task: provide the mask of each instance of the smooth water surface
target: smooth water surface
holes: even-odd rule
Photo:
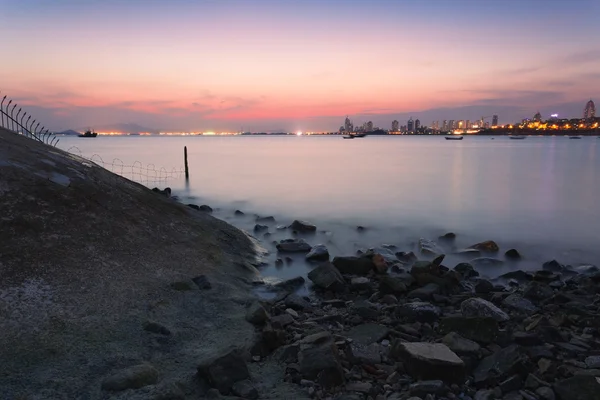
[[[353,255],[356,250],[387,243],[396,245],[399,250],[410,250],[419,237],[434,238],[448,231],[456,232],[458,248],[489,239],[497,240],[503,251],[514,246],[527,258],[518,268],[540,268],[541,262],[556,258],[562,262],[574,264],[590,263],[600,264],[600,141],[595,136],[572,141],[565,137],[530,137],[525,140],[510,140],[506,137],[467,137],[461,141],[447,141],[440,137],[369,137],[345,141],[340,137],[198,137],[100,137],[92,139],[63,137],[58,146],[89,157],[98,153],[106,163],[117,157],[129,166],[136,161],[169,170],[183,166],[183,146],[188,148],[190,171],[189,186],[181,179],[172,180],[161,186],[170,186],[183,200],[220,208],[215,215],[251,232],[254,225],[254,215],[274,215],[280,224],[288,224],[294,219],[303,219],[314,223],[323,231],[307,239],[311,244],[326,243],[333,255]],[[284,277],[296,276],[307,268],[296,256],[296,262],[279,268],[270,266],[262,273]],[[268,251],[275,251],[271,241],[289,237],[289,232],[277,232],[273,225],[269,239],[258,235]],[[245,211],[246,217],[233,217],[234,209]],[[367,227],[365,234],[356,232],[357,224]]]

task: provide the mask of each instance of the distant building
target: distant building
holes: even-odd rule
[[[539,111],[534,115],[533,120],[533,121],[538,122],[540,122],[542,120],[542,116],[540,112]]]
[[[398,132],[399,130],[399,121],[395,120],[391,122],[393,123],[392,124],[391,131],[394,132]]]
[[[348,132],[353,132],[354,129],[353,124],[349,118],[348,115],[345,120],[344,127],[345,131]]]
[[[490,128],[490,123],[486,121],[484,124],[483,128],[488,129]]]
[[[466,120],[464,128],[466,129],[470,129],[471,128],[471,124],[470,120]]]
[[[498,126],[498,115],[493,115],[492,120],[492,127],[494,127]]]
[[[414,132],[414,122],[411,116],[407,124],[407,131],[410,132]]]
[[[343,133],[345,131],[345,127],[344,126],[340,126],[339,131],[339,133]]]
[[[419,130],[421,127],[421,123],[419,119],[417,119],[414,121],[415,127],[415,131],[419,131]]]
[[[584,114],[583,118],[586,119],[591,119],[595,118],[596,114],[596,110],[594,102],[591,99],[586,105],[585,109],[584,110]]]
[[[368,132],[372,132],[373,130],[373,123],[372,121],[368,121],[366,124],[366,131]]]
[[[448,126],[448,130],[452,130],[455,129],[455,120],[449,120]]]
[[[448,129],[448,127],[447,120],[443,120],[442,125],[442,131],[447,131]]]

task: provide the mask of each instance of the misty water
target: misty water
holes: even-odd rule
[[[148,186],[169,186],[184,203],[207,204],[216,209],[214,215],[254,235],[255,215],[276,217],[277,222],[270,225],[270,237],[255,234],[269,254],[261,274],[283,279],[306,274],[311,268],[302,255],[292,256],[293,261],[275,266],[277,256],[274,241],[292,237],[289,230],[277,231],[275,225],[288,225],[296,218],[317,224],[318,233],[304,238],[312,245],[322,243],[328,247],[331,255],[354,255],[357,251],[386,244],[395,245],[397,251],[413,251],[419,238],[435,239],[446,232],[456,232],[456,248],[463,248],[483,240],[495,240],[501,247],[500,259],[506,249],[515,248],[525,257],[523,261],[481,271],[484,276],[493,277],[515,268],[531,270],[552,259],[571,265],[600,264],[600,140],[593,136],[571,141],[566,137],[530,137],[525,140],[510,140],[506,137],[468,137],[461,141],[447,141],[440,137],[369,137],[347,141],[337,137],[134,137],[60,138],[59,147],[109,164],[117,157],[116,165],[150,164],[168,171],[183,166],[183,146],[188,148],[190,171],[189,185],[182,176],[159,184],[149,182]],[[448,254],[444,264],[450,267],[467,260]],[[358,224],[367,228],[363,233],[356,230]],[[237,209],[244,212],[245,216],[234,216]]]

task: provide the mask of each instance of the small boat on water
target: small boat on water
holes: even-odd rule
[[[512,136],[509,136],[510,139],[519,140],[527,139],[526,138],[526,136],[522,135],[516,135]]]
[[[97,137],[98,134],[97,133],[90,130],[88,130],[84,133],[77,136],[80,137],[84,137],[86,138]]]
[[[366,136],[368,134],[364,133],[356,133],[358,134],[354,134],[352,135],[356,138],[361,138]]]
[[[345,135],[344,134],[343,139],[353,139],[356,137],[353,135]]]
[[[454,135],[452,136],[450,135],[445,137],[446,140],[461,140],[465,137],[462,136]]]
[[[583,137],[579,136],[569,136],[569,139],[580,139]]]

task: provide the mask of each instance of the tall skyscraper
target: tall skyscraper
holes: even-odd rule
[[[448,126],[448,130],[452,130],[455,129],[455,120],[449,120]]]
[[[591,99],[586,105],[585,109],[584,110],[584,119],[591,119],[595,118],[596,112],[596,110],[594,102]]]
[[[372,121],[368,121],[366,125],[366,131],[369,132],[373,131],[373,123]]]
[[[415,131],[418,131],[421,127],[421,123],[419,119],[416,119],[415,122]]]
[[[347,116],[345,120],[344,127],[346,132],[353,132],[353,125],[351,121],[348,116]]]
[[[470,120],[466,120],[464,128],[466,129],[470,129],[471,128],[471,124]]]
[[[442,125],[442,131],[447,131],[448,129],[448,127],[447,120],[443,120]]]
[[[414,122],[411,116],[407,124],[407,131],[410,132],[414,132]]]
[[[498,115],[493,115],[492,120],[492,127],[494,127],[498,126]]]
[[[392,129],[391,127],[392,132],[398,132],[399,130],[399,121],[395,120],[393,121],[392,122]]]

